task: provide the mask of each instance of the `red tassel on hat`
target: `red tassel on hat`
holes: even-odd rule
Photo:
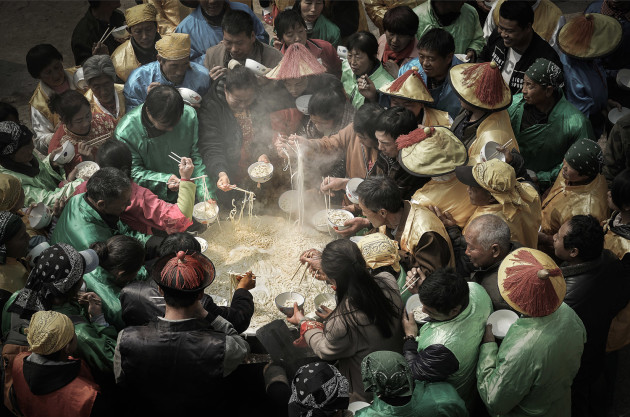
[[[203,280],[205,272],[202,264],[198,260],[182,251],[179,251],[176,256],[168,261],[163,268],[161,274],[162,282],[173,288],[184,290],[191,290],[200,286]]]
[[[399,77],[394,81],[392,83],[389,88],[389,92],[396,92],[400,90],[407,79],[412,75],[419,79],[426,87],[426,85],[422,77],[418,72],[418,67],[413,67],[408,70]]]
[[[558,304],[559,299],[556,291],[552,283],[548,278],[551,276],[561,275],[561,270],[557,268],[550,270],[545,269],[532,253],[527,251],[519,251],[513,256],[522,264],[513,266],[506,268],[506,277],[503,283],[504,289],[509,292],[508,298],[529,315],[535,317],[540,317],[548,315],[554,312]]]
[[[563,42],[568,45],[572,45],[571,49],[572,53],[582,53],[588,50],[594,31],[594,20],[592,14],[583,14],[571,20],[570,25],[567,29],[570,29],[570,33],[567,34]]]
[[[423,129],[417,129],[413,131],[406,135],[402,135],[397,138],[396,142],[398,151],[400,150],[422,141],[431,136],[436,129],[433,127],[426,127]]]
[[[496,63],[492,61],[493,62],[475,64],[462,71],[464,85],[469,88],[475,85],[475,96],[483,103],[489,106],[494,106],[503,101],[505,85],[501,73]]]
[[[275,77],[277,79],[294,79],[306,76],[302,70],[303,67],[309,68],[311,73],[306,75],[314,75],[324,73],[326,72],[326,68],[318,62],[314,55],[310,53],[308,49],[303,44],[295,43],[288,47],[281,62],[280,67]]]

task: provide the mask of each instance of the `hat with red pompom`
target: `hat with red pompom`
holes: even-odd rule
[[[310,51],[302,44],[296,43],[289,46],[279,64],[268,72],[265,76],[269,79],[276,80],[280,80],[295,79],[303,77],[322,74],[326,72],[326,69]]]
[[[179,251],[179,252],[166,255],[159,259],[156,263],[152,273],[152,277],[160,287],[185,292],[195,292],[203,289],[211,284],[215,277],[215,268],[212,262],[205,256],[197,252],[189,252]]]
[[[512,95],[510,90],[503,78],[500,70],[495,62],[485,62],[487,63],[465,64],[457,65],[451,68],[449,73],[452,85],[456,93],[462,100],[475,107],[486,110],[497,111],[505,109],[510,106],[512,99]]]
[[[417,101],[427,103],[433,103],[434,101],[421,75],[418,71],[418,67],[412,67],[395,80],[380,87],[379,91],[384,94],[402,98],[408,100]]]
[[[568,21],[558,33],[558,45],[562,52],[569,56],[579,59],[587,60],[602,57],[610,54],[618,47],[622,39],[622,26],[615,18],[598,13],[588,13],[579,15]]]

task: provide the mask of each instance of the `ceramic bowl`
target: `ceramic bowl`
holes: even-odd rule
[[[124,40],[128,38],[129,38],[130,34],[127,30],[127,26],[123,25],[114,29],[111,33],[111,36],[117,40]]]
[[[201,202],[194,205],[193,210],[193,218],[198,222],[204,224],[210,224],[214,222],[218,218],[219,208],[216,202]],[[206,250],[207,248],[207,242],[206,244]],[[202,247],[203,250],[203,244]]]
[[[618,86],[627,91],[630,90],[630,69],[622,69],[618,71],[616,79]]]
[[[336,307],[336,297],[334,294],[326,293],[322,293],[317,295],[314,299],[314,303],[315,307],[318,312],[323,313],[323,310],[319,307],[323,304],[327,302],[331,302],[335,304]]]
[[[31,226],[35,229],[42,229],[48,226],[52,219],[52,213],[48,207],[42,202],[40,202],[30,211],[29,218],[29,222]]]
[[[420,319],[417,319],[415,314],[412,312],[418,308],[422,308],[423,305],[420,299],[418,294],[414,294],[407,300],[405,308],[408,313],[414,315],[414,319],[418,324],[425,323],[428,316],[424,316]],[[423,315],[426,313],[422,313]]]
[[[42,242],[36,246],[28,253],[27,258],[31,267],[34,267],[37,259],[41,254],[43,251],[50,247],[50,244],[47,242]]]
[[[357,188],[364,180],[360,178],[353,178],[348,181],[348,182],[346,186],[346,195],[350,202],[357,204],[359,203],[359,199],[357,193],[356,195],[356,190]]]
[[[289,190],[280,195],[278,202],[280,208],[283,212],[288,213],[295,213],[298,209],[298,194],[296,190]]]
[[[62,146],[62,151],[53,158],[53,162],[58,163],[56,164],[63,165],[69,163],[73,159],[75,155],[75,151],[74,146],[71,141],[66,141]]]
[[[215,304],[218,306],[228,306],[228,301],[226,298],[216,295],[210,295],[210,296]]]
[[[347,217],[346,221],[354,218],[354,215],[350,212],[346,210],[340,209],[329,210],[331,211],[328,214],[328,223],[333,229],[336,228],[336,230],[344,230],[351,226],[339,226],[334,223],[331,219],[331,215],[335,212],[344,212],[348,218]]]
[[[77,178],[83,178],[86,180],[90,178],[96,171],[100,169],[99,165],[95,162],[91,161],[84,161],[76,165],[77,173]],[[91,173],[88,171],[92,171]]]
[[[294,300],[298,304],[298,308],[302,308],[304,304],[305,300],[304,296],[298,293],[294,292],[285,292],[278,295],[275,299],[275,303],[278,309],[284,314],[288,317],[292,316],[294,311],[293,302],[290,307],[285,306],[290,300]]]
[[[337,47],[337,53],[339,57],[343,59],[347,59],[348,53],[348,49],[345,47],[340,45],[340,46]]]
[[[608,114],[608,118],[609,120],[612,124],[616,124],[619,119],[630,114],[630,109],[625,107],[622,107],[621,111],[616,108],[612,109]]]
[[[196,236],[195,239],[200,243],[201,249],[201,253],[205,252],[208,248],[208,244],[206,240],[203,238]]]
[[[252,180],[258,183],[264,183],[268,181],[272,178],[273,174],[274,167],[271,163],[261,162],[255,162],[248,167],[248,174]],[[252,172],[258,166],[268,166],[268,174],[261,176],[255,176]]]
[[[312,95],[303,95],[299,97],[295,101],[297,109],[301,112],[306,115],[309,115],[308,110],[308,106]]]
[[[513,311],[505,309],[494,311],[488,318],[487,323],[492,325],[492,331],[495,337],[500,338],[500,339],[504,338],[512,324],[519,318],[517,314]]]
[[[271,68],[268,68],[256,61],[251,59],[246,59],[245,66],[247,68],[256,74],[256,75],[263,76],[269,72]]]
[[[327,210],[324,209],[316,212],[313,216],[311,220],[314,228],[318,231],[324,233],[328,233],[330,227],[328,223],[328,217]]]
[[[74,83],[80,91],[81,90],[87,90],[88,88],[87,84],[84,78],[83,69],[81,66],[74,74],[73,79]]]
[[[487,162],[488,158],[492,156],[500,145],[499,143],[493,141],[489,141],[482,149],[480,153],[480,157],[482,162]],[[505,162],[505,156],[502,152],[498,152],[500,153],[489,159],[498,159],[501,161]]]
[[[178,88],[178,90],[183,99],[185,103],[192,105],[196,105],[200,103],[202,100],[202,98],[198,93],[191,89],[185,88],[181,87],[183,88]]]

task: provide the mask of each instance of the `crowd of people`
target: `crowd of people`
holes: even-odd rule
[[[89,8],[71,34],[72,57],[65,57],[51,44],[33,45],[25,54],[28,73],[39,82],[30,101],[30,129],[12,105],[0,102],[0,291],[4,412],[22,416],[186,415],[196,413],[303,417],[340,416],[613,416],[619,351],[630,342],[630,1],[596,0],[583,12],[568,17],[550,0],[523,1],[377,0],[260,0],[261,15],[254,13],[251,1],[203,0],[145,0],[122,11],[119,0],[88,0]],[[296,340],[282,351],[294,353],[256,366],[251,355],[251,339],[243,336],[253,317],[257,270],[239,276],[229,306],[218,306],[206,292],[218,273],[194,236],[208,227],[192,215],[197,202],[229,213],[243,189],[256,191],[254,213],[272,213],[280,194],[293,186],[285,164],[301,160],[307,194],[329,195],[333,204],[353,213],[325,247],[309,249],[299,259],[315,278],[326,282],[335,293],[336,307],[319,306],[316,320],[295,304],[285,323]],[[274,165],[273,179],[260,185],[249,176],[248,167],[256,161]],[[514,316],[507,332],[487,322],[497,310]],[[344,191],[352,178],[361,178],[353,204]],[[405,308],[410,297],[418,298],[422,312]]]

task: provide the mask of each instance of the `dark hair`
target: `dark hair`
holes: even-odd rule
[[[274,30],[278,39],[282,42],[282,39],[286,31],[290,31],[293,27],[297,26],[301,26],[307,28],[306,24],[300,13],[298,11],[291,9],[280,12],[274,20]]]
[[[419,24],[419,19],[418,17],[409,6],[398,6],[388,10],[385,14],[382,23],[384,30],[396,34],[411,36],[415,36],[417,32]]]
[[[630,205],[630,168],[626,168],[618,174],[615,177],[612,183],[611,190],[611,194],[612,200],[615,205],[618,209],[623,211],[625,206]]]
[[[100,168],[111,167],[119,169],[131,178],[132,156],[131,151],[126,144],[117,140],[106,140],[100,147],[97,152],[96,161]]]
[[[178,233],[174,233],[167,236],[161,243],[158,249],[158,257],[160,258],[169,254],[176,253],[179,251],[194,251],[201,252],[201,245],[191,234],[183,232]]]
[[[44,68],[51,64],[55,60],[63,61],[63,58],[61,54],[55,47],[50,44],[40,44],[33,47],[27,52],[26,59],[27,70],[33,78],[39,78],[40,75]]]
[[[243,66],[238,66],[232,69],[228,69],[225,78],[225,90],[232,92],[236,90],[251,89],[257,90],[258,85],[255,74],[250,71],[250,70]]]
[[[353,122],[353,127],[355,132],[368,137],[376,144],[377,140],[374,134],[375,122],[383,111],[383,110],[377,103],[365,103],[356,111]]]
[[[381,113],[376,122],[374,127],[376,131],[383,131],[391,136],[395,141],[399,136],[407,134],[418,128],[418,123],[414,114],[409,110],[403,107],[392,107]]]
[[[526,1],[511,1],[507,0],[500,7],[499,16],[508,20],[517,21],[518,26],[525,29],[534,22],[534,13],[530,4]]]
[[[251,15],[245,11],[229,9],[222,20],[221,25],[223,32],[232,35],[238,35],[242,33],[249,37],[254,31],[254,24]]]
[[[144,263],[145,257],[145,252],[144,245],[134,238],[124,235],[117,235],[110,238],[105,242],[96,242],[90,245],[90,248],[94,250],[97,254],[99,259],[99,265],[111,274],[115,274],[119,272],[131,273],[139,270]]]
[[[346,93],[342,83],[339,78],[329,73],[325,73],[310,77],[308,86],[309,90],[313,91],[328,90],[334,90],[344,97],[344,102],[347,98]]]
[[[417,50],[425,49],[431,51],[437,52],[441,57],[445,57],[455,52],[455,44],[453,36],[445,30],[440,28],[433,28],[428,31],[421,37],[416,46]]]
[[[327,276],[335,281],[337,288],[337,303],[338,307],[335,311],[346,325],[367,325],[354,321],[355,308],[366,315],[369,322],[377,327],[382,337],[387,338],[392,336],[392,322],[396,321],[401,319],[402,311],[398,310],[392,300],[384,294],[383,290],[369,272],[360,250],[356,244],[346,239],[339,239],[326,245],[322,253],[321,266]],[[346,308],[345,300],[349,300],[351,309]],[[393,298],[396,294],[391,290],[390,294]]]
[[[419,297],[422,303],[436,310],[442,314],[449,314],[456,306],[461,306],[462,311],[469,305],[469,288],[465,279],[457,275],[452,268],[440,268],[429,274],[420,286],[418,291]]]
[[[68,90],[60,94],[53,94],[48,102],[48,106],[51,112],[58,114],[63,123],[69,123],[75,115],[85,106],[90,107],[90,103],[82,94],[75,90]]]
[[[16,108],[12,105],[8,103],[4,102],[0,102],[0,122],[4,121],[8,121],[9,116],[13,116],[16,118],[16,122],[20,123],[19,122],[19,114]]]
[[[346,102],[346,97],[345,92],[341,94],[338,90],[332,89],[325,89],[321,90],[316,90],[309,101],[308,108],[309,115],[314,115],[322,118],[328,120],[340,121],[342,119]]]
[[[95,201],[101,200],[106,201],[118,198],[131,187],[131,181],[121,170],[111,167],[108,167],[97,170],[87,182],[87,189],[86,193],[87,197]]]
[[[377,52],[378,54],[378,42],[376,38],[372,33],[365,31],[360,31],[350,36],[347,40],[347,48],[348,52],[355,50],[363,52],[367,54],[368,56],[375,64],[378,63]]]
[[[199,294],[203,292],[203,289],[193,292],[184,292],[161,286],[164,296],[164,300],[167,305],[171,307],[179,308],[183,308],[188,307],[192,305],[198,300]]]
[[[175,126],[180,120],[184,110],[184,102],[179,92],[175,87],[167,85],[160,85],[153,88],[148,94],[144,104],[147,111],[154,119],[170,127]]]
[[[578,258],[585,262],[591,261],[597,259],[601,254],[604,248],[604,232],[602,227],[597,219],[591,215],[575,215],[568,222],[568,230],[563,240],[565,250],[578,249]]]
[[[356,192],[361,202],[370,210],[375,212],[381,209],[384,209],[391,213],[395,213],[403,208],[403,198],[400,190],[396,183],[392,178],[384,176],[378,176],[374,177],[369,177],[358,185]]]

